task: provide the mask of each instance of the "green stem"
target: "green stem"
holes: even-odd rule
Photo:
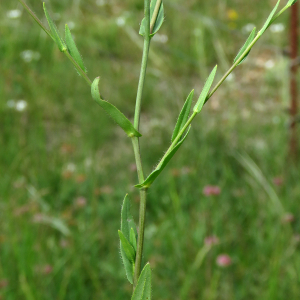
[[[43,30],[54,40],[53,37],[51,33],[43,24],[38,18],[35,14],[28,6],[23,0],[18,0],[23,6],[32,17]]]
[[[241,56],[231,67],[224,75],[212,90],[207,97],[205,101],[205,104],[225,80],[228,76],[237,66],[243,59],[244,57],[251,49],[260,37],[259,33],[257,35],[250,45],[248,46]],[[173,149],[176,145],[182,136],[197,114],[197,112],[193,112],[193,113],[187,121],[174,140],[160,161],[156,168],[159,168],[162,164],[164,160]]]
[[[139,130],[140,119],[141,105],[143,90],[145,80],[147,65],[148,58],[150,45],[150,38],[148,34],[148,37],[146,32],[145,35],[144,44],[142,62],[138,87],[136,102],[135,112],[134,121],[134,126],[137,131]]]
[[[245,50],[238,60],[234,63],[215,86],[209,94],[206,99],[205,102],[206,103],[216,91],[225,80],[232,72],[244,58],[245,56],[251,49],[261,36],[260,37],[259,32],[252,42]]]
[[[18,0],[32,17],[45,32],[55,41],[51,33],[43,24],[35,14],[28,6],[23,0]],[[86,81],[91,87],[92,82],[91,81],[87,75],[84,70],[81,69],[81,68],[69,53],[67,50],[63,51],[68,58],[72,63],[80,74]]]
[[[81,69],[81,68],[70,54],[68,51],[69,50],[65,50],[64,52],[65,54],[75,67],[80,74],[91,87],[92,83],[92,82],[87,75],[84,70]]]
[[[141,103],[146,73],[148,57],[149,53],[150,41],[150,0],[144,0],[144,7],[145,21],[146,25],[144,39],[144,45],[142,61],[140,75],[137,93],[135,112],[134,121],[134,126],[136,130],[139,130],[140,118],[141,107]],[[141,270],[141,266],[143,250],[144,238],[145,219],[146,211],[146,190],[140,190],[140,201],[139,224],[139,229],[137,245],[137,249],[135,267],[133,285],[133,290],[136,287]],[[141,184],[144,180],[144,176],[143,172],[141,159],[139,142],[139,138],[133,136],[132,140],[136,163],[139,182]]]

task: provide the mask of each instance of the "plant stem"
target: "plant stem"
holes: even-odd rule
[[[76,69],[79,73],[91,87],[92,83],[88,76],[87,75],[84,70],[81,69],[81,68],[70,54],[68,51],[69,50],[65,50],[64,52],[65,54],[75,67]]]
[[[28,6],[23,0],[18,0],[32,17],[45,32],[55,41],[51,33],[44,25],[35,14]],[[91,87],[92,82],[91,81],[85,72],[81,68],[67,50],[66,50],[64,51],[63,51],[68,58],[72,63],[80,74],[86,81]]]
[[[144,44],[142,60],[140,75],[137,93],[135,112],[134,121],[134,126],[137,131],[139,130],[140,118],[141,107],[141,103],[146,73],[148,57],[149,53],[150,41],[150,0],[144,0],[145,26]],[[133,285],[133,290],[136,287],[141,270],[141,266],[143,250],[144,236],[145,219],[146,211],[146,189],[140,191],[140,201],[139,224],[139,229],[137,245],[137,249],[135,267]],[[144,180],[144,176],[142,167],[140,151],[139,138],[133,136],[132,140],[136,163],[139,182],[141,184]]]
[[[205,101],[205,104],[225,80],[228,76],[238,65],[243,59],[244,57],[251,49],[260,37],[259,33],[257,35],[250,45],[248,46],[241,56],[231,67],[224,75],[208,95]],[[178,134],[160,161],[156,168],[159,168],[162,164],[164,160],[165,157],[171,152],[178,142],[186,130],[193,120],[196,115],[198,114],[197,112],[193,112],[192,114]]]
[[[28,6],[23,0],[18,0],[23,6],[32,17],[43,30],[54,40],[53,37],[51,33],[43,24],[38,18],[35,14]]]
[[[206,103],[225,80],[230,74],[238,65],[244,58],[245,56],[251,49],[261,36],[259,33],[257,35],[251,43],[245,50],[238,60],[236,61],[224,75],[212,90],[207,97],[205,101],[205,103]]]
[[[147,33],[145,33],[144,45],[143,52],[142,62],[139,80],[138,89],[137,94],[135,111],[134,122],[134,126],[137,131],[139,131],[140,118],[141,104],[142,97],[145,78],[147,66],[148,57],[150,44],[150,39],[149,35],[147,38]]]

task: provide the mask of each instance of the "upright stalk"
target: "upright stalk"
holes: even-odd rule
[[[150,43],[150,0],[144,0],[145,26],[144,44],[142,60],[140,75],[137,93],[135,113],[134,120],[134,126],[136,130],[139,130],[140,119],[141,105],[142,98],[145,79],[146,73],[147,65]],[[143,250],[144,236],[145,219],[146,209],[146,190],[142,189],[140,192],[140,200],[139,223],[139,228],[137,246],[136,258],[134,275],[133,284],[133,290],[136,287],[141,270],[141,266]],[[136,163],[139,182],[141,184],[144,180],[144,176],[142,167],[140,151],[139,138],[133,136],[132,140]]]

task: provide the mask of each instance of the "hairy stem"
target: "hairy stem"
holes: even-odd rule
[[[141,103],[146,73],[148,57],[149,53],[150,41],[150,0],[144,0],[145,26],[144,44],[142,61],[139,81],[137,93],[135,113],[134,120],[134,126],[136,130],[139,130],[140,118],[141,107]],[[137,245],[137,249],[135,266],[133,287],[134,289],[136,285],[141,271],[141,266],[143,250],[144,236],[145,219],[146,211],[146,190],[140,190],[140,201],[139,224],[139,229]],[[141,184],[144,180],[144,176],[142,166],[140,153],[139,138],[133,136],[132,140],[136,163],[139,182]]]

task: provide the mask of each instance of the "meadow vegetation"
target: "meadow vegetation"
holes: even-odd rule
[[[92,100],[89,88],[49,37],[38,27],[17,1],[4,1],[0,11],[0,171],[0,300],[35,300],[130,299],[131,287],[126,280],[118,249],[121,205],[126,191],[131,199],[134,218],[138,219],[138,191],[134,186],[137,180],[131,141]],[[153,299],[208,300],[250,299],[295,300],[300,298],[300,205],[299,164],[288,159],[289,60],[284,54],[288,48],[288,12],[280,17],[253,49],[247,59],[226,81],[205,106],[201,114],[194,122],[188,138],[148,193],[145,259],[151,263],[153,282]],[[197,96],[201,91],[204,82],[214,65],[218,64],[217,80],[225,73],[255,24],[260,28],[276,2],[256,0],[249,1],[227,0],[196,1],[192,0],[164,0],[166,21],[151,45],[141,118],[141,149],[145,172],[149,174],[169,144],[176,119],[187,95],[194,88]],[[71,28],[91,78],[101,75],[101,93],[132,120],[141,61],[143,39],[137,34],[143,15],[143,1],[137,0],[72,0],[52,0],[45,2],[62,33],[65,22]],[[29,4],[46,25],[41,1],[27,0]]]

